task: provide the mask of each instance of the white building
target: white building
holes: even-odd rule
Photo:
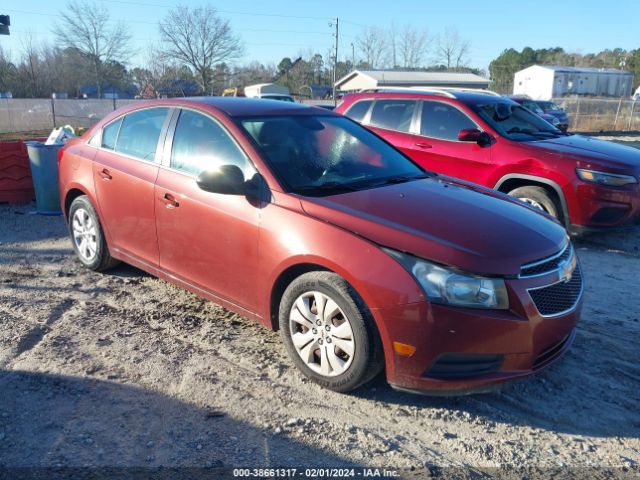
[[[399,87],[449,87],[487,89],[491,80],[470,73],[408,71],[384,70],[354,70],[337,81],[335,85],[336,89],[341,91],[352,92],[364,89]]]
[[[514,73],[514,95],[526,95],[534,99],[543,100],[570,95],[580,95],[626,97],[631,96],[634,79],[633,73],[615,69],[605,69],[538,65],[534,65]]]

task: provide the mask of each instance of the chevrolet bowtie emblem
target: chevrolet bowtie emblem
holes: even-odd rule
[[[573,271],[575,270],[577,262],[575,254],[569,259],[564,261],[559,264],[559,273],[560,281],[566,283],[570,281],[572,277]]]

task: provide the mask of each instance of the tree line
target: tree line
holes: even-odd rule
[[[375,26],[365,27],[351,43],[342,39],[341,57],[335,62],[334,51],[319,52],[311,50],[301,51],[294,57],[285,57],[276,65],[254,61],[244,64],[236,62],[246,53],[242,41],[223,17],[212,6],[194,7],[172,7],[158,25],[158,42],[148,46],[141,55],[139,45],[134,45],[126,25],[113,21],[103,3],[87,0],[71,0],[61,14],[61,20],[52,27],[56,43],[39,43],[31,36],[24,36],[18,57],[14,59],[0,47],[0,92],[12,92],[14,97],[44,98],[56,93],[76,97],[99,97],[115,92],[146,97],[221,94],[226,87],[242,87],[253,83],[276,82],[288,85],[292,93],[306,96],[318,93],[312,91],[314,85],[332,86],[334,68],[338,79],[354,69],[393,69],[470,72],[485,75],[484,71],[470,67],[471,44],[454,27],[448,27],[437,35],[430,35],[427,29],[392,23],[386,28]],[[528,47],[521,51],[506,49],[489,64],[489,71],[494,90],[505,93],[512,92],[514,72],[534,64],[550,64],[604,68],[623,68],[633,71],[640,82],[640,50],[605,50],[596,54],[578,54],[565,52],[561,47],[535,50]],[[128,66],[135,50],[137,66]]]
[[[521,52],[511,48],[505,50],[489,64],[490,77],[492,81],[492,89],[501,93],[513,93],[513,84],[515,72],[536,64],[543,65],[553,65],[578,67],[622,69],[634,73],[635,79],[635,88],[640,82],[640,49],[625,50],[618,48],[612,50],[606,49],[598,53],[583,54],[566,52],[563,48],[559,47],[546,49],[533,49],[529,47],[524,47]]]

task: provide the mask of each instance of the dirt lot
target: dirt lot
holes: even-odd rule
[[[30,215],[33,206],[17,207],[0,204],[0,479],[3,467],[65,466],[180,467],[281,467],[357,466],[397,468],[403,477],[420,478],[448,473],[451,467],[465,467],[464,477],[477,479],[513,471],[531,478],[550,477],[559,472],[578,478],[640,477],[640,278],[640,231],[594,236],[579,241],[576,246],[586,277],[585,305],[575,344],[562,362],[531,378],[502,388],[500,392],[459,398],[432,398],[400,393],[389,388],[382,378],[350,396],[330,392],[305,381],[288,360],[278,334],[132,267],[122,266],[107,274],[90,273],[75,260],[61,218]]]

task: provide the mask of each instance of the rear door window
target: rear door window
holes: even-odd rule
[[[212,119],[200,113],[189,110],[182,110],[176,126],[173,140],[170,167],[189,174],[197,175],[206,170],[213,170],[222,165],[232,164],[238,166],[244,172],[246,178],[252,171],[250,163],[244,154],[221,125]]]
[[[143,160],[154,161],[159,138],[161,130],[169,109],[165,107],[152,108],[136,111],[128,114],[124,117],[116,143],[115,150],[121,153],[129,155]]]
[[[393,100],[377,100],[373,108],[369,124],[376,127],[404,132],[409,132],[411,127],[411,123],[416,105],[418,101],[412,100]]]
[[[359,101],[352,105],[345,113],[345,115],[353,120],[358,122],[362,122],[371,105],[374,102],[371,100],[365,100],[363,101]]]
[[[459,132],[463,129],[474,128],[478,128],[476,124],[466,115],[455,107],[442,102],[428,101],[424,101],[422,108],[420,130],[421,135],[433,138],[446,140],[457,141]]]

